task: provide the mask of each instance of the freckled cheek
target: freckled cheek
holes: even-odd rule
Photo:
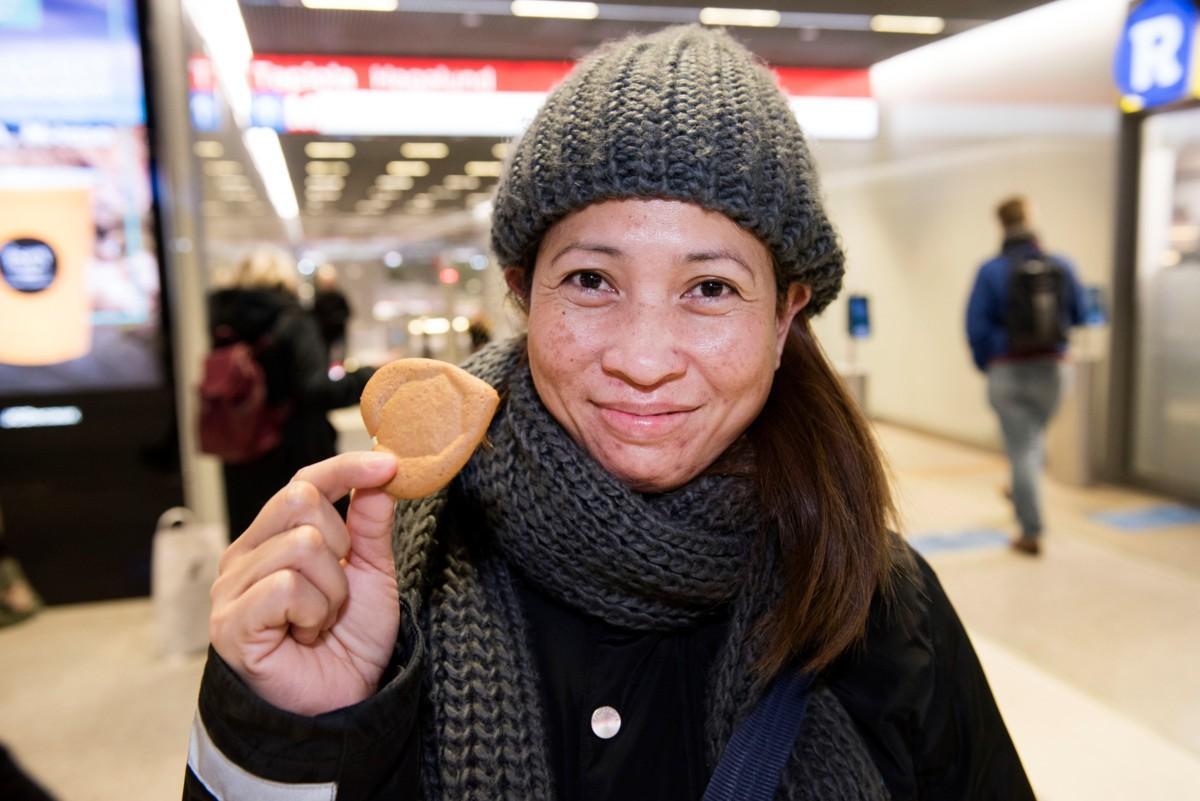
[[[706,331],[698,332],[690,338],[690,350],[712,387],[723,394],[739,395],[750,392],[758,396],[764,385],[769,388],[774,372],[774,331],[751,319],[736,321],[720,320],[725,325],[715,325]]]
[[[539,389],[567,401],[576,400],[591,366],[599,361],[601,339],[589,328],[588,321],[573,311],[556,304],[548,303],[532,308],[528,322],[531,365],[539,379]],[[552,405],[555,399],[542,398]]]

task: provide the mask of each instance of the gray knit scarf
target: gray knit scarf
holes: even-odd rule
[[[423,747],[424,797],[430,801],[551,801],[555,798],[535,667],[516,586],[516,573],[573,609],[635,631],[685,629],[717,613],[730,615],[729,635],[711,670],[706,735],[709,766],[714,766],[737,721],[749,711],[763,691],[749,670],[756,653],[752,624],[779,593],[771,565],[755,564],[756,580],[750,580],[751,544],[758,523],[749,483],[729,476],[702,476],[679,490],[659,495],[637,494],[605,471],[571,440],[543,406],[530,379],[523,338],[485,348],[464,366],[499,389],[504,399],[489,431],[490,443],[481,448],[451,487],[430,498],[402,504],[397,514],[396,551],[401,597],[426,641]],[[818,684],[810,695],[808,717],[776,798],[794,801],[884,801],[889,795],[853,723],[832,693]]]

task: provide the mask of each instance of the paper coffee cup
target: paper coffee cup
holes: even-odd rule
[[[92,208],[93,174],[88,169],[60,167],[0,167],[0,364],[35,366],[55,364],[86,356],[92,347],[91,309],[85,273],[92,257],[95,235]]]

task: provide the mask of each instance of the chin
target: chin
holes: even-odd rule
[[[633,490],[643,493],[661,493],[676,489],[687,483],[694,476],[680,473],[667,468],[657,469],[654,464],[624,465],[606,465],[605,468]]]

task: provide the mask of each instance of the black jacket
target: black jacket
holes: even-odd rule
[[[521,593],[530,625],[530,640],[543,682],[542,697],[551,764],[560,801],[651,799],[658,801],[697,801],[707,782],[702,742],[704,677],[725,631],[720,619],[679,635],[620,630],[568,608],[523,583]],[[917,573],[899,579],[896,599],[873,607],[866,639],[821,676],[855,722],[895,801],[1026,801],[1034,796],[967,636],[931,568],[917,555]],[[418,798],[419,788],[419,704],[422,652],[406,616],[392,674],[375,696],[356,706],[309,718],[288,714],[257,698],[212,651],[204,673],[184,795],[187,801],[213,798],[197,774],[216,784],[228,773],[286,783],[336,786],[336,801]],[[593,736],[589,723],[591,711],[601,705],[616,707],[622,719],[619,735],[607,741]],[[241,798],[226,784],[226,799]]]
[[[268,499],[291,479],[300,468],[336,454],[336,432],[327,420],[327,411],[356,404],[372,371],[361,369],[336,380],[330,378],[325,345],[314,321],[291,294],[280,290],[227,289],[214,293],[209,299],[210,331],[213,347],[243,341],[254,347],[266,378],[268,399],[272,405],[287,405],[289,410],[280,447],[249,463],[224,466],[231,535],[241,534]]]

